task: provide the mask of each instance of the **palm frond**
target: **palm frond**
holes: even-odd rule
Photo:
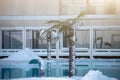
[[[71,27],[68,25],[62,24],[64,25],[61,25],[60,29],[59,27],[59,32],[69,31]]]
[[[55,24],[57,25],[53,25],[50,29],[59,29],[60,25],[61,24]]]
[[[43,34],[50,31],[57,29],[59,30],[59,32],[69,31],[75,23],[79,20],[80,20],[81,16],[82,16],[86,13],[82,12],[75,18],[69,19],[67,19],[62,21],[56,20],[51,20],[45,23],[49,24],[53,24],[52,27],[48,28],[50,29],[45,30]]]
[[[56,31],[54,30],[59,29],[60,26],[58,25],[53,25],[53,26],[45,30],[41,35],[41,36],[46,33],[53,31]]]
[[[85,16],[85,12],[81,12],[77,17],[78,19],[81,18],[84,14]]]
[[[47,33],[47,30],[46,30],[41,34],[40,38],[41,37],[46,33]]]
[[[45,22],[48,24],[60,24],[62,22],[58,20],[51,20],[49,21]]]

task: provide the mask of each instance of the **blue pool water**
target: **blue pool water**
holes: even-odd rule
[[[99,70],[105,75],[109,77],[113,77],[118,79],[120,80],[120,60],[105,60],[101,59],[97,60],[81,60],[79,59],[75,61],[76,69],[76,74],[74,75],[79,76],[84,76],[88,71],[92,69],[95,70]],[[12,67],[8,68],[10,67],[4,68],[0,68],[0,79],[6,79],[15,78],[30,77],[35,77],[48,76],[47,68],[47,62],[45,62],[45,70],[41,70],[39,67],[28,69],[30,70],[26,70],[22,68],[23,69],[17,68],[10,68]],[[50,74],[49,76],[54,77],[58,76],[60,77],[64,76],[68,76],[68,61],[67,59],[65,60],[61,60],[57,61],[55,60],[51,61],[50,68]]]

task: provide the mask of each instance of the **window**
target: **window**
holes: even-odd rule
[[[39,41],[39,31],[37,30],[27,30],[26,33],[26,43],[27,45],[26,46],[30,48],[35,49],[39,48],[39,44],[40,46]]]
[[[70,45],[68,45],[67,36],[67,32],[63,32],[63,47],[66,48]]]
[[[95,30],[94,33],[94,48],[101,49],[119,49],[120,47],[120,30]]]
[[[89,48],[89,39],[90,41],[89,31],[87,30],[76,30],[75,37],[76,37],[75,42],[75,47],[78,48]],[[63,35],[63,48],[67,48],[68,46],[67,36],[67,32],[64,32]]]
[[[2,33],[2,49],[22,49],[22,31],[20,30],[3,30]]]
[[[113,48],[120,48],[120,33],[118,34],[112,34],[112,42],[111,40]]]
[[[76,38],[75,47],[78,48],[89,48],[89,44],[90,38],[89,31],[87,30],[76,30]]]
[[[26,33],[26,45],[28,48],[35,49],[47,49],[47,38],[45,33],[41,38],[40,35],[40,31],[38,30],[27,30]],[[55,39],[52,39],[51,46],[52,49],[55,49],[56,46],[55,43],[56,42]]]

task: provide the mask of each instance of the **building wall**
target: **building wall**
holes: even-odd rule
[[[45,15],[43,16],[59,15],[70,15],[79,14],[80,11],[87,11],[85,12],[92,14],[90,13],[95,14],[120,14],[120,0],[96,0],[98,1],[94,0],[0,0],[0,16],[4,16],[8,15],[17,16],[21,15],[22,16],[41,16]]]
[[[40,15],[38,16],[47,15],[59,15],[59,0],[0,0],[0,16],[7,16],[5,15],[9,16],[7,15],[12,16],[10,15],[15,16],[19,16],[19,15],[23,16],[27,15],[25,16],[36,16]]]
[[[116,9],[116,13],[119,14],[120,14],[120,8],[119,10],[120,6],[120,0],[116,0],[116,6],[119,8]]]
[[[119,16],[120,12],[120,0],[108,0],[106,1],[102,0],[98,1],[94,0],[89,0],[89,2],[87,5],[87,0],[68,0],[0,0],[0,16],[12,16],[14,16],[10,18],[12,19],[7,20],[0,20],[0,26],[33,26],[45,26],[46,24],[45,25],[46,20],[41,20],[35,19],[37,20],[32,20],[32,18],[30,18],[27,20],[25,20],[24,16],[57,16],[70,15],[68,16],[79,14],[80,11],[85,11],[89,14],[92,14],[93,18],[91,16],[90,20],[88,17],[85,17],[82,21],[86,27],[86,25],[89,26],[89,25],[96,26],[103,26],[120,25],[120,20]],[[107,18],[103,17],[100,19],[97,18],[99,17],[94,17],[94,15],[98,15],[98,13],[101,17],[101,14],[108,15],[109,15]],[[14,20],[14,17],[21,16],[22,18],[22,20]],[[115,15],[119,17],[115,17],[109,18],[111,15],[112,15]],[[116,8],[110,8],[111,6]],[[98,12],[95,10],[99,10]],[[100,8],[100,9],[97,8],[101,7]],[[106,10],[108,12],[105,12]],[[113,1],[113,5],[112,3]],[[103,11],[104,9],[105,11]],[[1,17],[0,18],[1,19]]]

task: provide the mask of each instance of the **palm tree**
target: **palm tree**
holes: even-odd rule
[[[55,20],[48,21],[47,24],[53,24],[52,27],[51,27],[44,32],[52,32],[54,30],[59,30],[59,33],[63,32],[62,33],[66,32],[67,34],[66,33],[67,39],[67,40],[69,47],[69,77],[71,77],[75,75],[75,66],[74,62],[75,56],[75,50],[73,36],[74,38],[74,24],[80,20],[81,16],[85,15],[84,14],[82,11],[76,18],[71,19],[67,19],[63,21]]]
[[[48,61],[47,61],[47,75],[49,77],[51,73],[51,62],[50,61],[51,60],[51,40],[53,36],[54,38],[56,38],[56,35],[55,35],[56,33],[55,32],[56,32],[55,30],[44,30],[42,29],[40,30],[40,39],[44,33],[45,34],[47,38],[47,59]],[[46,33],[46,34],[45,33]]]

